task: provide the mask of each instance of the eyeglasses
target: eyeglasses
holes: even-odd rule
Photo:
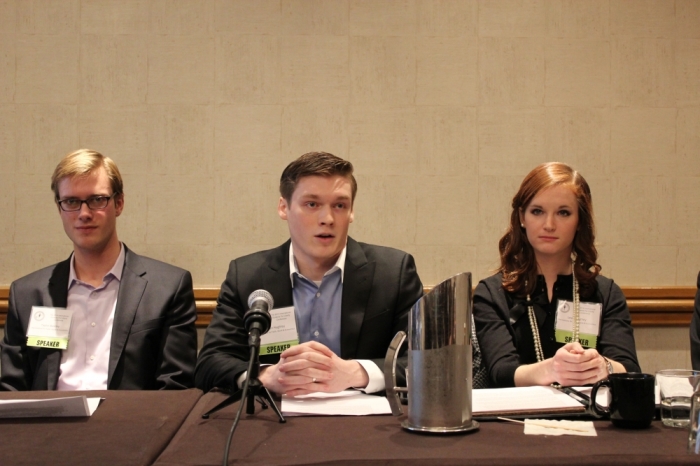
[[[92,196],[87,199],[83,200],[75,198],[70,198],[57,201],[58,204],[64,212],[73,212],[81,210],[83,202],[87,205],[90,210],[101,210],[106,208],[109,202],[116,194],[116,193],[109,196]]]

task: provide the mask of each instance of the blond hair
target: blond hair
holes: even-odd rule
[[[85,149],[79,149],[65,156],[56,167],[51,179],[51,188],[55,195],[56,200],[59,200],[58,184],[65,178],[82,177],[87,177],[97,169],[103,167],[109,179],[112,190],[112,194],[118,195],[123,193],[123,183],[121,175],[116,165],[112,159],[96,151]]]

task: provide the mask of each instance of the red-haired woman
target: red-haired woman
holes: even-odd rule
[[[478,283],[474,299],[474,316],[478,339],[492,386],[502,387],[559,384],[567,386],[590,384],[606,378],[610,373],[640,371],[629,312],[624,295],[613,281],[599,274],[601,266],[596,263],[597,256],[590,189],[584,178],[566,164],[554,162],[539,165],[526,176],[513,200],[509,229],[499,242],[501,264],[498,273]]]

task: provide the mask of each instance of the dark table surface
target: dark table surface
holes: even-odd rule
[[[201,391],[192,389],[181,391],[103,391],[69,392],[44,391],[34,392],[0,392],[0,399],[35,399],[82,395],[105,398],[92,416],[84,418],[0,419],[0,465],[150,465],[164,449],[202,395]]]
[[[655,420],[650,428],[642,430],[626,430],[613,427],[608,421],[595,421],[598,437],[564,436],[524,436],[522,425],[489,421],[481,422],[479,430],[473,433],[453,435],[434,435],[410,433],[400,428],[400,419],[390,416],[348,417],[287,417],[287,424],[280,424],[271,409],[263,410],[256,403],[256,414],[248,416],[244,413],[233,439],[230,455],[230,464],[261,465],[299,465],[322,464],[404,465],[441,464],[545,465],[628,464],[641,465],[700,464],[700,457],[686,454],[687,430],[665,427]],[[156,461],[156,465],[217,465],[222,463],[224,446],[238,406],[233,405],[215,414],[208,420],[202,420],[200,415],[225,397],[221,393],[208,393],[201,398],[169,445]]]

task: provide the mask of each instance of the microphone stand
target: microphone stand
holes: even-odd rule
[[[280,423],[286,423],[285,419],[276,405],[270,393],[259,380],[258,376],[260,368],[259,356],[260,346],[260,330],[255,322],[252,329],[250,330],[248,343],[251,351],[251,358],[246,382],[248,390],[246,395],[246,414],[254,414],[255,410],[254,402],[256,397],[261,404],[263,409],[267,409],[268,403],[278,416]],[[213,408],[202,415],[202,419],[208,419],[210,415],[240,400],[244,395],[244,389],[239,389]]]

